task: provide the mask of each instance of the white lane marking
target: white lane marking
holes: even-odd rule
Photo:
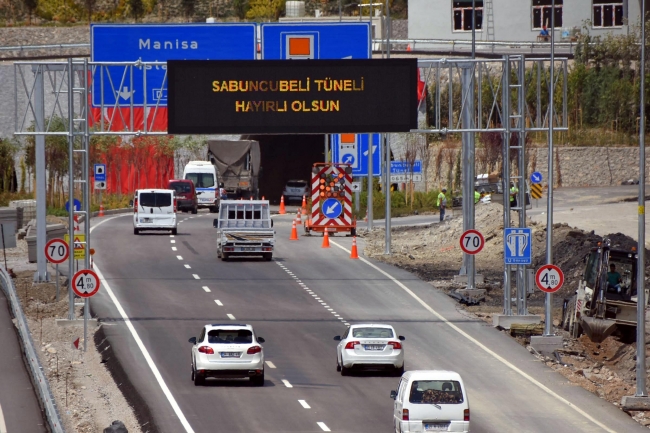
[[[350,323],[346,322],[344,322],[344,325],[349,326],[350,326]]]
[[[1,406],[0,407],[0,433],[7,433],[7,430],[3,413]]]
[[[177,251],[177,247],[172,247],[172,251]]]
[[[199,280],[201,278],[196,274],[192,274],[194,278],[195,279]]]
[[[174,244],[177,242],[174,240],[170,240],[170,243]]]
[[[268,366],[269,368],[273,369],[277,368],[276,367],[273,362],[269,361],[265,361],[265,362]]]
[[[287,388],[293,388],[293,385],[288,382],[290,381],[283,379],[282,382]]]
[[[229,319],[234,320],[236,320],[235,316],[229,313],[227,315]]]
[[[189,264],[185,264],[184,267],[188,269],[191,269],[191,266]]]
[[[206,286],[203,286],[202,288],[204,291],[209,293],[210,292],[212,291]]]
[[[510,369],[523,377],[543,391],[574,410],[587,419],[606,431],[612,433],[616,432],[597,420],[574,404],[562,397],[540,382],[529,375],[464,331],[454,324],[450,322],[443,316],[431,307],[405,285],[387,272],[362,257],[358,258],[363,262],[388,278],[412,297],[428,311],[454,330]],[[330,242],[350,255],[352,252],[334,241]]]
[[[219,306],[223,306],[223,303],[219,300],[215,300],[214,302]]]
[[[317,422],[317,425],[324,431],[329,432],[331,431],[327,426],[325,423],[321,422]]]
[[[99,269],[95,264],[94,270],[97,274],[105,291],[106,291],[123,319],[125,324],[131,333],[135,341],[159,385],[163,393],[169,402],[184,429],[186,433],[195,433],[190,425],[171,392],[141,339],[123,308]],[[90,229],[91,233],[98,225],[114,218],[110,218],[102,221]]]
[[[335,311],[331,308],[328,308],[328,311]]]
[[[169,234],[170,238],[174,238],[174,235],[170,235]]]
[[[183,257],[179,255],[176,256],[178,260],[183,260]]]
[[[321,301],[318,302],[320,303],[324,306],[326,306],[326,303],[325,302],[321,300]]]
[[[302,407],[306,409],[310,409],[312,407],[304,400],[298,400],[298,401],[302,406]]]

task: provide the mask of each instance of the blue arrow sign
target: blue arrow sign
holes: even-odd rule
[[[343,210],[341,203],[338,199],[332,198],[327,198],[321,205],[321,212],[328,218],[336,218],[340,216]]]
[[[390,161],[390,174],[407,174],[411,173],[416,174],[422,174],[422,161],[417,159],[414,163],[413,167],[410,167],[410,164],[406,161]]]
[[[341,138],[340,134],[332,134],[332,161],[340,163],[347,163],[352,165],[352,176],[368,176],[368,134],[357,134],[356,143],[356,153],[351,160],[349,150],[341,151]],[[373,148],[373,176],[381,176],[382,172],[381,165],[382,146],[381,145],[380,134],[372,134]]]
[[[542,182],[543,178],[542,174],[541,173],[536,171],[531,174],[530,179],[533,184],[538,184]]]
[[[81,202],[77,199],[75,198],[73,202],[74,206],[74,211],[79,211],[81,208]],[[65,208],[68,213],[70,213],[70,208],[69,210],[70,205],[68,200],[65,204]]]
[[[91,58],[93,62],[115,62],[154,61],[165,62],[169,60],[252,60],[256,58],[256,23],[236,23],[228,24],[216,23],[214,24],[192,24],[116,25],[92,24],[91,29]],[[146,93],[144,89],[144,77],[143,68],[133,68],[133,80],[131,81],[131,69],[124,66],[96,67],[92,80],[92,103],[96,108],[103,102],[104,106],[114,106],[116,101],[125,106],[143,106],[146,99],[147,105],[163,107],[167,105],[167,76],[166,65],[149,65],[146,69]],[[101,89],[103,81],[103,101]]]
[[[263,59],[367,59],[371,58],[370,33],[370,22],[336,22],[334,23],[261,23],[261,29],[262,45],[261,50]]]
[[[504,233],[504,261],[506,265],[528,265],[532,264],[532,230],[529,228],[505,228]]]

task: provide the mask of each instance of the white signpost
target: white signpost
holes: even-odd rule
[[[99,278],[95,272],[88,269],[84,269],[75,273],[71,281],[72,289],[77,296],[84,298],[84,353],[87,349],[87,325],[89,314],[89,298],[95,295],[98,291],[100,287],[100,282]]]

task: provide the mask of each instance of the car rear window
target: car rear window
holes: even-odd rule
[[[307,186],[307,183],[303,181],[301,182],[288,182],[287,185],[288,187],[297,188],[303,188]]]
[[[191,191],[191,186],[189,183],[185,182],[173,182],[169,184],[169,189],[172,189],[179,193],[190,193]]]
[[[458,404],[463,403],[464,398],[459,381],[441,380],[421,380],[419,381],[413,381],[411,388],[409,399],[410,403],[423,404]]]
[[[210,173],[187,173],[185,177],[187,179],[192,180],[197,188],[210,188],[215,186],[214,174]]]
[[[218,330],[210,330],[208,333],[208,343],[217,344],[252,344],[252,332],[246,329],[242,330]]]
[[[371,328],[353,328],[352,334],[354,338],[393,338],[394,336],[393,331],[389,328],[377,328],[373,327]]]
[[[152,192],[142,192],[139,197],[139,201],[141,206],[154,207],[167,207],[172,205],[172,193]]]

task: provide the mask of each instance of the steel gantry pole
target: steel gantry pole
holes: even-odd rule
[[[68,176],[69,229],[69,248],[70,252],[68,260],[68,278],[70,287],[68,287],[69,295],[69,299],[68,320],[75,320],[74,301],[74,294],[71,287],[74,273],[74,237],[75,233],[74,228],[75,224],[74,217],[74,155],[75,151],[74,120],[74,97],[73,93],[74,83],[73,66],[72,59],[68,59],[67,69],[68,73],[68,142],[69,152],[68,167],[69,171]]]
[[[526,158],[526,140],[525,97],[526,93],[525,82],[525,58],[523,55],[519,57],[518,74],[518,109],[517,107],[519,123],[518,142],[519,147],[518,158],[519,175],[518,194],[517,198],[519,210],[519,228],[525,228],[527,224],[526,219],[526,201],[527,197],[526,184],[527,163]],[[527,315],[527,284],[528,280],[526,275],[527,269],[526,265],[517,265],[517,315]]]
[[[510,60],[509,56],[505,56],[503,65],[502,88],[502,114],[501,112],[502,125],[505,130],[503,133],[503,144],[502,149],[503,171],[502,175],[503,187],[503,206],[504,210],[503,217],[503,224],[504,230],[510,227],[510,199],[509,195],[510,183],[510,98]],[[510,265],[504,263],[504,278],[503,283],[504,305],[504,316],[512,316],[511,281]]]
[[[462,132],[462,164],[463,182],[462,191],[463,231],[474,229],[475,223],[474,183],[475,173],[475,132]],[[461,104],[462,128],[466,130],[474,130],[474,85],[475,63],[468,62],[460,65],[462,76],[462,89]],[[467,289],[475,289],[475,278],[474,255],[463,253],[464,257],[464,262],[463,267],[467,276]],[[461,275],[464,273],[461,268]]]
[[[34,276],[34,282],[44,282],[49,281],[49,274],[47,270],[47,262],[45,254],[45,246],[47,242],[46,203],[47,196],[46,187],[46,178],[45,135],[42,134],[46,132],[45,117],[45,104],[44,73],[47,67],[46,65],[36,65],[34,69],[35,78],[34,93],[35,127],[35,131],[42,133],[35,136],[35,161],[36,183],[36,223],[37,241],[36,245],[37,251],[37,271]]]
[[[553,254],[552,250],[553,244],[553,193],[554,175],[553,152],[553,133],[554,111],[554,44],[555,30],[554,26],[555,22],[555,0],[552,0],[551,27],[550,74],[549,101],[548,147],[548,185],[547,208],[546,252],[546,264],[553,264]],[[552,309],[552,293],[545,293],[545,317],[544,336],[553,336]]]
[[[385,164],[385,171],[384,169],[385,177],[385,249],[384,254],[389,255],[391,254],[391,192],[390,169],[390,147],[389,134],[384,134]]]
[[[89,96],[88,81],[88,59],[84,59],[82,72],[84,76],[79,79],[79,83],[84,87],[80,91],[80,98],[83,98],[79,106],[81,113],[80,117],[83,124],[83,144],[84,148],[83,159],[83,181],[82,185],[83,191],[82,195],[83,199],[82,204],[85,217],[84,222],[85,246],[84,269],[91,269],[90,262],[91,258],[90,247],[90,183],[89,179],[90,175],[90,146],[89,123],[89,111],[88,102]],[[84,300],[84,352],[87,352],[88,328],[88,319],[90,318],[89,307],[89,299],[87,296]]]
[[[368,160],[367,164],[368,168],[368,174],[367,178],[368,182],[367,199],[367,216],[368,214],[367,228],[369,231],[373,229],[373,171],[374,173],[373,164],[373,134],[367,134],[368,140]]]

